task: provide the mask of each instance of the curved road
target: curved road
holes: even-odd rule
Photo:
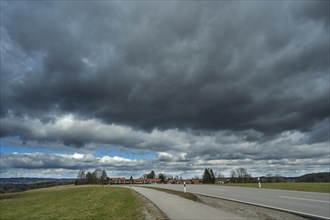
[[[260,206],[281,210],[312,217],[320,219],[330,219],[330,194],[326,193],[320,193],[306,192],[283,190],[260,189],[256,188],[233,187],[214,185],[186,185],[188,192],[219,198],[227,199]],[[183,191],[183,185],[179,184],[159,184],[155,185],[146,185],[148,186]]]

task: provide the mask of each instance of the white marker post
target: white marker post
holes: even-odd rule
[[[259,177],[258,178],[258,183],[260,189],[261,187],[261,185]]]
[[[186,184],[187,183],[183,182],[184,186],[184,193],[186,193]]]

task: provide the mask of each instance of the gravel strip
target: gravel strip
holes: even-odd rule
[[[147,198],[140,194],[134,191],[134,192],[138,197],[141,203],[142,205],[143,203],[143,209],[142,211],[144,215],[144,219],[147,220],[168,220],[168,217],[156,206],[149,200]]]
[[[231,213],[236,214],[248,219],[263,220],[282,220],[286,219],[295,220],[304,220],[309,219],[300,216],[285,212],[266,208],[235,202],[222,199],[214,198],[205,196],[197,195],[196,195],[202,203],[218,208],[226,212],[230,212]]]

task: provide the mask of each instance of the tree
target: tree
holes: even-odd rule
[[[134,180],[132,176],[130,178],[130,183],[133,184],[134,182]]]
[[[103,174],[102,170],[98,169],[97,168],[94,172],[93,170],[92,177],[92,183],[99,184],[101,183],[102,172]]]
[[[236,182],[236,179],[237,175],[234,169],[233,171],[232,169],[231,174],[231,182],[234,182],[232,183]]]
[[[84,170],[82,169],[80,170],[79,170],[76,183],[79,184],[85,184],[86,182],[86,175]]]
[[[211,183],[211,175],[209,171],[209,169],[205,169],[203,176],[202,182],[203,184],[207,183]]]
[[[238,182],[250,182],[251,180],[251,175],[249,174],[248,173],[246,169],[241,167],[236,169],[237,178]]]
[[[215,175],[212,169],[208,168],[206,169],[205,170],[203,176],[202,183],[213,183],[211,184],[215,183]]]
[[[278,174],[276,174],[275,178],[275,182],[284,182],[285,181],[284,177],[283,177]]]
[[[86,175],[86,182],[87,184],[91,184],[93,181],[92,175],[89,171]]]
[[[156,176],[154,171],[153,170],[149,173],[144,175],[145,178],[154,179],[155,177]]]
[[[152,179],[156,178],[154,177],[156,176],[154,171],[152,170],[150,174],[150,178]]]
[[[214,174],[212,169],[209,169],[210,177],[210,183],[214,184],[215,182],[215,174]]]
[[[107,184],[107,174],[105,170],[103,170],[101,176],[101,182],[103,185]]]
[[[239,182],[244,182],[244,179],[247,173],[245,169],[241,167],[239,168],[236,169],[236,170],[238,181]]]
[[[218,179],[220,180],[225,178],[226,177],[222,174],[220,172],[217,176]]]
[[[159,173],[158,178],[162,180],[160,181],[164,183],[166,179],[166,175],[161,173]]]
[[[92,176],[91,180],[91,184],[92,182],[93,184],[97,183],[97,176],[95,172],[94,172],[90,175]]]
[[[174,179],[172,175],[167,175],[167,180],[170,181],[168,180],[173,180]]]

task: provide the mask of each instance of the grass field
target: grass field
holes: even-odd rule
[[[144,205],[137,194],[132,190],[126,188],[102,186],[69,186],[63,186],[44,189],[33,190],[17,193],[0,194],[0,220],[10,219],[144,219],[141,206]]]
[[[330,183],[302,183],[288,182],[285,182],[281,183],[263,183],[261,184],[262,188],[273,189],[289,190],[304,191],[317,192],[330,193]],[[225,184],[225,186],[230,186],[245,187],[258,188],[258,183],[232,183],[230,184]]]

